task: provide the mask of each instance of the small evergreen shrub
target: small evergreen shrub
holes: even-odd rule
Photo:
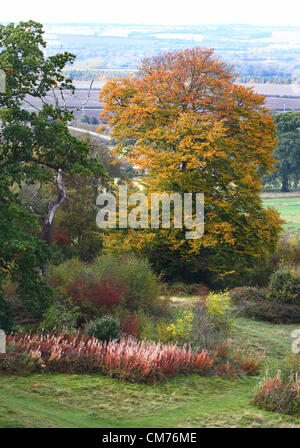
[[[115,340],[119,340],[121,333],[121,329],[119,321],[117,319],[110,316],[105,316],[100,319],[91,322],[86,326],[85,331],[89,337],[93,337],[99,340],[104,341]]]
[[[284,265],[280,265],[277,271],[272,274],[270,281],[267,297],[270,301],[289,304],[300,304],[300,276],[296,269]]]

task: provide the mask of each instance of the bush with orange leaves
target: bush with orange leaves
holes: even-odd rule
[[[8,334],[7,339],[8,353],[0,356],[0,373],[20,373],[22,369],[22,362],[26,368],[25,371],[80,373],[97,373],[133,382],[145,382],[149,383],[173,377],[179,374],[198,374],[202,376],[216,375],[221,376],[236,376],[244,373],[231,358],[228,351],[224,347],[220,352],[194,348],[186,345],[181,347],[175,344],[165,344],[152,342],[140,341],[132,337],[122,338],[118,341],[112,341],[104,342],[78,333],[68,334],[62,333],[58,335],[52,334],[45,335],[21,334]]]

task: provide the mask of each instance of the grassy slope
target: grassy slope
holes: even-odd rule
[[[300,427],[300,419],[262,411],[251,404],[253,390],[259,380],[258,378],[245,378],[237,380],[228,380],[217,378],[203,378],[196,376],[174,378],[170,381],[153,386],[138,384],[127,384],[120,381],[95,375],[31,375],[27,377],[1,377],[0,392],[0,427],[7,427],[168,427]],[[237,346],[251,348],[258,353],[265,352],[268,357],[268,363],[275,365],[290,347],[291,341],[290,334],[294,326],[260,323],[246,319],[237,319],[232,342]]]

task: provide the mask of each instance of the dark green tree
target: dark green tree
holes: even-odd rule
[[[3,301],[1,285],[7,274],[18,283],[20,296],[28,308],[35,312],[39,312],[46,307],[52,293],[42,273],[49,256],[47,245],[51,244],[53,219],[57,209],[63,202],[67,195],[64,183],[65,175],[100,176],[104,174],[103,167],[94,159],[90,157],[88,144],[70,135],[67,125],[72,116],[64,100],[64,93],[67,89],[74,93],[72,81],[64,77],[63,69],[67,63],[72,63],[76,56],[66,51],[46,58],[42,24],[32,21],[0,26],[0,69],[6,73],[6,93],[0,93],[1,126],[0,151],[0,314],[7,316],[7,329],[10,325],[9,314]],[[24,186],[29,185],[36,186],[36,195],[41,187],[50,182],[55,183],[57,194],[46,205],[43,216],[39,216],[32,205],[23,203],[20,194]],[[53,104],[46,103],[45,98],[51,92],[53,96]]]
[[[286,113],[278,114],[274,115],[274,120],[276,127],[278,141],[274,156],[277,161],[276,170],[272,175],[265,178],[265,183],[268,183],[281,185],[281,192],[288,192],[293,184],[296,189],[299,183],[300,169],[300,112],[291,111]]]

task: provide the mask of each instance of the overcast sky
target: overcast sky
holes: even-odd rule
[[[76,0],[48,1],[42,0],[7,0],[1,3],[1,13],[0,18],[1,22],[26,20],[33,19],[43,23],[64,22],[123,23],[168,24],[233,24],[237,23],[267,25],[300,25],[300,11],[299,0],[188,0]]]

